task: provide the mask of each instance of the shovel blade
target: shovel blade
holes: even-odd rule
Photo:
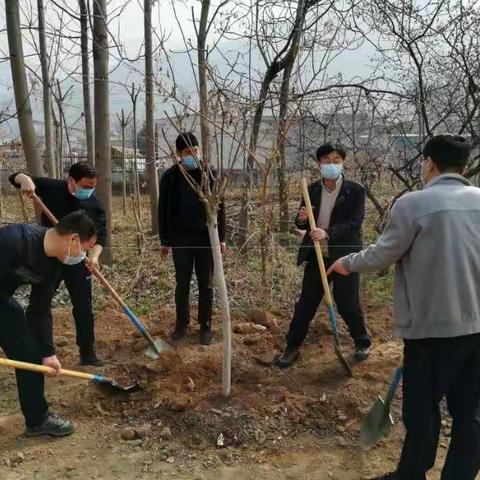
[[[393,420],[390,414],[390,405],[385,403],[381,397],[378,398],[366,416],[361,428],[361,442],[364,447],[369,447],[374,445],[383,437],[389,433],[393,424]]]
[[[335,352],[337,357],[344,368],[350,377],[353,377],[353,371],[350,365],[343,355],[337,343],[335,341]]]
[[[126,386],[120,384],[116,381],[112,379],[101,376],[96,376],[93,381],[94,385],[103,391],[112,394],[122,392],[120,393],[133,392],[141,389],[137,382],[135,382],[133,384]]]
[[[161,353],[168,352],[173,352],[174,348],[162,339],[158,338],[154,340],[155,349],[151,344],[145,351],[145,355],[151,359],[158,359]]]

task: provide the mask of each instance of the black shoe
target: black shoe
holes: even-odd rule
[[[199,333],[199,343],[202,345],[207,346],[211,344],[213,340],[213,334],[210,325],[201,325]]]
[[[67,420],[63,419],[52,413],[49,413],[45,419],[42,424],[36,427],[27,427],[25,434],[28,437],[32,437],[44,435],[48,435],[56,437],[60,437],[69,435],[74,432],[74,427],[73,423]]]
[[[299,347],[287,347],[285,352],[275,359],[275,363],[279,368],[284,369],[289,368],[298,358],[300,354]]]
[[[80,355],[81,365],[86,366],[91,366],[100,367],[104,365],[104,363],[97,355],[94,348],[92,347],[93,348],[84,349],[80,349]]]
[[[355,349],[354,359],[359,362],[367,360],[369,356],[369,347],[360,346],[356,346]]]
[[[395,472],[391,472],[393,473],[386,474],[382,476],[369,479],[370,480],[399,480],[399,477],[397,473]]]
[[[178,326],[177,324],[174,331],[171,336],[171,340],[174,341],[180,341],[184,339],[186,337],[187,333],[187,327],[185,326]]]

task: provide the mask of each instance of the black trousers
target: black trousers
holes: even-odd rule
[[[190,287],[193,270],[194,268],[197,278],[199,295],[198,304],[198,320],[199,324],[208,326],[211,322],[213,303],[213,288],[212,284],[213,274],[213,258],[210,243],[208,239],[196,239],[184,240],[181,245],[174,246],[172,250],[176,276],[176,288],[175,292],[176,312],[176,318],[177,326],[187,326],[190,322]]]
[[[319,305],[324,295],[324,290],[321,280],[320,271],[316,259],[311,257],[305,267],[301,294],[299,300],[296,304],[293,318],[286,337],[288,346],[296,347],[302,344],[308,333],[309,326],[315,315]],[[366,330],[364,318],[359,299],[360,277],[357,273],[346,276],[333,274],[331,278],[333,285],[333,297],[339,313],[345,322],[356,345],[362,347],[370,347],[371,341]],[[326,258],[325,263],[327,269],[332,263]]]
[[[9,359],[32,363],[41,364],[42,358],[39,346],[29,330],[26,317],[22,308],[15,299],[11,298],[7,300],[0,300],[0,346]],[[27,427],[35,427],[42,423],[48,411],[48,404],[44,395],[44,378],[42,374],[20,370],[16,370],[17,387],[21,409],[24,416]]]
[[[72,313],[74,318],[76,329],[76,342],[81,350],[89,350],[95,344],[94,321],[91,274],[82,261],[80,264],[69,266],[63,266],[60,278],[59,278],[56,290],[63,279],[72,303]]]
[[[448,409],[453,420],[450,445],[440,480],[474,480],[479,472],[480,464],[480,334],[454,338],[411,340],[405,341],[404,353],[403,404],[403,419],[406,429],[406,436],[398,469],[399,480],[425,480],[427,471],[432,468],[435,462],[441,424],[440,402],[446,396]]]

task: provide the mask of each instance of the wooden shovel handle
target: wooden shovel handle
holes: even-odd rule
[[[85,263],[88,265],[92,272],[97,278],[100,282],[109,292],[120,306],[125,309],[126,305],[121,298],[114,289],[100,272],[99,270],[89,264],[88,259],[85,259]],[[32,191],[31,197],[36,204],[38,205],[53,224],[57,224],[58,220],[39,197]]]
[[[54,369],[46,366],[13,360],[8,359],[0,358],[0,365],[16,369],[26,370],[39,373],[47,374],[54,373]],[[64,369],[60,369],[59,374],[61,375],[89,380],[93,380],[95,376],[94,375],[82,372],[68,370]]]
[[[328,281],[321,247],[319,241],[315,240],[313,241],[321,276],[322,282],[324,290],[325,298],[328,305],[332,305],[332,299]],[[302,177],[302,187],[303,195],[308,217],[310,228],[310,230],[317,228],[315,220],[313,215],[313,211],[308,190],[308,185],[306,179]]]

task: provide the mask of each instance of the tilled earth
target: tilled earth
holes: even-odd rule
[[[335,356],[326,318],[320,315],[312,325],[310,336],[297,363],[289,370],[281,371],[269,363],[284,346],[284,336],[289,320],[289,312],[255,312],[247,317],[235,316],[233,320],[233,347],[232,392],[228,400],[221,395],[222,351],[220,319],[215,319],[215,341],[209,348],[197,345],[197,328],[193,325],[186,341],[176,346],[175,352],[162,355],[158,360],[149,360],[144,354],[145,342],[116,308],[109,307],[97,312],[98,350],[108,363],[100,372],[126,384],[137,380],[142,389],[134,393],[113,395],[82,381],[64,378],[47,380],[47,392],[53,410],[75,421],[78,432],[66,439],[27,439],[22,434],[22,418],[19,414],[13,372],[0,370],[0,479],[12,480],[29,479],[155,479],[160,478],[211,479],[364,479],[392,470],[399,454],[402,429],[398,423],[390,437],[368,452],[360,449],[358,433],[362,418],[378,394],[384,394],[393,371],[401,360],[401,344],[391,338],[391,308],[368,310],[369,327],[375,341],[369,361],[354,366],[354,378],[348,378]],[[63,307],[55,309],[55,329],[59,357],[65,368],[79,369],[73,324],[69,310]],[[174,313],[166,308],[154,316],[143,316],[153,335],[168,339]],[[348,334],[342,330],[342,350],[351,357],[352,347]],[[442,458],[448,443],[448,426],[446,421],[439,451]],[[401,392],[393,405],[393,415],[397,422],[400,418]],[[438,468],[430,478],[438,478]]]

